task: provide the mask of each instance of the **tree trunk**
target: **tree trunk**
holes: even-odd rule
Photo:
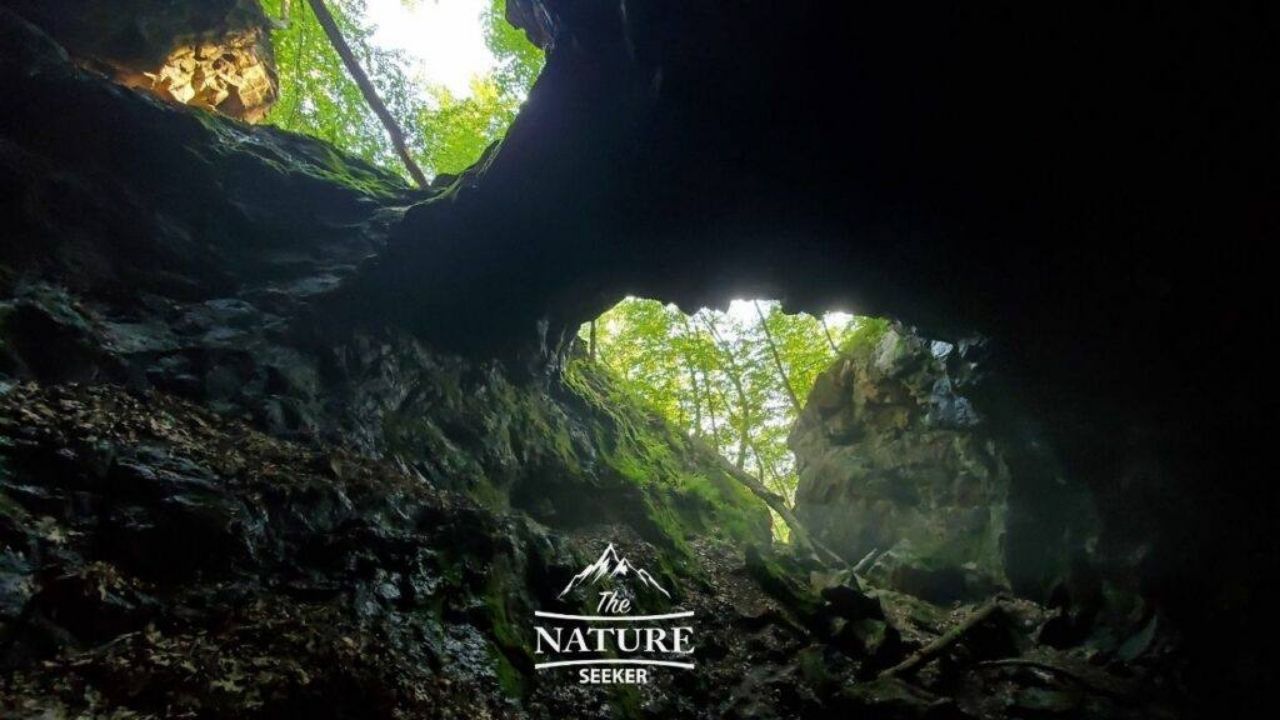
[[[409,152],[403,132],[377,93],[376,89],[362,68],[338,27],[336,22],[323,0],[308,0],[320,24],[370,107],[385,127],[396,151],[407,170],[419,187],[425,188],[429,185],[427,179]]]
[[[792,542],[805,551],[810,553],[823,562],[833,561],[842,565],[845,561],[840,556],[813,539],[797,519],[783,496],[769,490],[760,479],[755,478],[744,470],[745,455],[748,448],[754,450],[749,434],[749,414],[745,389],[742,385],[736,362],[715,327],[704,317],[704,322],[716,345],[725,359],[726,373],[738,396],[743,409],[743,418],[735,477],[779,515],[791,531]]]
[[[697,379],[696,370],[686,357],[686,365],[692,389],[694,409],[694,420],[695,434],[702,435],[702,415],[701,394]]]
[[[739,400],[739,411],[740,415],[738,429],[738,448],[736,454],[735,465],[739,471],[745,471],[745,462],[747,454],[751,446],[750,435],[750,426],[751,416],[744,390],[739,379],[729,373],[731,383],[734,387]],[[726,408],[730,407],[728,401],[721,397],[722,401]]]
[[[597,356],[597,329],[596,320],[592,319],[589,324],[589,333],[588,356],[591,361],[595,361]]]
[[[752,301],[760,321],[760,325],[763,331],[781,382],[792,405],[797,415],[801,413],[802,407],[792,387],[773,336],[768,327],[766,319],[758,301]]]
[[[752,454],[756,457],[757,464],[760,469],[760,480],[766,487],[770,487],[770,480],[772,480],[772,491],[780,495],[789,506],[793,504],[792,500],[778,475],[771,464],[766,462],[764,458],[760,452],[757,444],[752,443]]]
[[[838,347],[823,317],[819,317],[819,322],[823,330],[828,343],[833,353],[839,354]]]
[[[844,565],[844,559],[812,538],[808,532],[800,523],[782,496],[769,490],[760,480],[744,472],[737,472],[733,476],[779,515],[790,530],[792,543],[802,550],[815,556],[821,562],[833,562]]]
[[[695,434],[699,436],[703,435],[702,428],[701,393],[698,382],[696,364],[691,353],[686,349],[682,354],[690,380],[694,400]],[[687,316],[683,320],[683,330],[686,338],[693,334]]]
[[[739,435],[739,444],[736,460],[736,465],[739,470],[744,470],[745,466],[746,455],[750,444],[750,424],[751,418],[749,401],[741,381],[741,373],[731,352],[710,320],[704,317],[703,321],[708,329],[717,348],[724,359],[725,374],[729,379],[734,388],[739,400],[740,412]]]
[[[713,401],[710,382],[707,372],[703,369],[703,386],[706,397],[710,422],[712,431],[712,445],[718,454],[719,450],[718,424]]]

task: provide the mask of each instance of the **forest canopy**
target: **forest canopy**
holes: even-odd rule
[[[366,0],[324,0],[340,30],[390,112],[404,130],[410,154],[429,176],[458,173],[475,162],[489,145],[503,136],[541,69],[544,53],[504,19],[505,0],[489,0],[480,17],[486,45],[496,61],[491,71],[471,77],[469,96],[454,92],[443,85],[429,83],[415,74],[405,52],[377,47]],[[280,98],[267,117],[267,123],[328,141],[343,150],[388,169],[406,174],[386,131],[367,104],[306,0],[261,0],[265,10],[278,24],[272,35],[280,84]],[[435,0],[400,0],[410,6]]]
[[[611,370],[626,391],[690,435],[702,438],[731,463],[760,480],[769,489],[792,504],[797,483],[795,460],[785,441],[818,375],[829,367],[844,348],[863,334],[880,329],[885,321],[833,312],[820,317],[784,313],[779,302],[764,300],[736,300],[725,310],[703,309],[689,316],[675,306],[645,299],[627,298],[581,329],[580,337],[589,357]],[[775,522],[775,530],[784,535],[787,528]]]

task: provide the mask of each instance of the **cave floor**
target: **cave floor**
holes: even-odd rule
[[[676,599],[696,616],[698,639],[696,672],[656,674],[646,686],[591,687],[529,666],[526,613],[538,605],[537,570],[592,554],[605,542],[623,543],[639,564],[654,567],[663,551],[623,524],[604,524],[554,531],[514,514],[494,513],[459,495],[433,489],[409,469],[334,448],[318,449],[271,437],[175,398],[111,387],[22,385],[0,396],[0,540],[0,596],[5,614],[0,702],[5,717],[378,717],[829,717],[853,711],[868,717],[1177,717],[1176,693],[1161,685],[1167,668],[1157,647],[1143,648],[1132,662],[1085,649],[1059,650],[1034,641],[1050,612],[1034,603],[1011,599],[917,672],[879,678],[886,668],[965,622],[982,602],[944,607],[805,568],[785,552],[736,547],[710,537],[691,542]],[[559,544],[561,559],[538,548]]]

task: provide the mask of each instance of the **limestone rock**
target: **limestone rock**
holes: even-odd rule
[[[797,492],[797,514],[823,542],[849,558],[859,558],[876,549],[891,553],[880,565],[893,561],[900,573],[958,571],[967,565],[993,583],[1005,583],[1003,548],[1010,474],[1001,454],[981,428],[982,420],[966,397],[957,395],[943,355],[936,357],[927,341],[901,328],[889,328],[857,347],[820,378],[789,441],[799,460],[800,483]]]
[[[941,603],[980,597],[1014,581],[1024,587],[1041,583],[1024,564],[1007,562],[1011,543],[1031,543],[1021,529],[1028,512],[1043,521],[1041,510],[1022,506],[1019,483],[1045,485],[1054,468],[1050,458],[1008,432],[1009,412],[983,368],[983,344],[930,341],[907,328],[872,321],[842,357],[818,379],[789,440],[799,462],[796,514],[824,543],[854,561],[876,550],[880,555],[866,573],[882,583]],[[1073,536],[1064,532],[1038,551],[1039,572],[1059,570]]]
[[[268,20],[257,0],[132,0],[7,0],[6,4],[57,39],[79,64],[104,72],[118,82],[177,104],[197,106],[252,123],[262,120],[277,98],[278,86]]]

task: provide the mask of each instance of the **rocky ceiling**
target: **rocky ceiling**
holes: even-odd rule
[[[1251,14],[1204,13],[1129,1],[1102,11],[1059,11],[1020,3],[942,4],[631,2],[624,4],[540,0],[514,18],[548,18],[549,62],[525,109],[497,153],[449,199],[417,208],[361,293],[402,314],[423,331],[445,336],[455,307],[494,309],[493,337],[524,339],[543,317],[554,331],[574,326],[629,291],[671,299],[691,307],[745,292],[783,296],[797,309],[842,305],[864,312],[896,315],[953,335],[977,330],[1003,338],[1041,338],[1021,350],[1045,356],[1069,352],[1104,325],[1111,353],[1168,343],[1188,314],[1242,306],[1235,287],[1216,281],[1250,267],[1245,251],[1274,225],[1275,96],[1266,69],[1276,67],[1275,11],[1259,3]],[[466,290],[478,282],[493,290],[480,308]],[[492,341],[466,330],[467,341]]]

